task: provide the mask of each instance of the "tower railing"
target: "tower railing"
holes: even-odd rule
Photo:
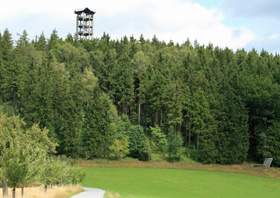
[[[76,36],[80,39],[91,39],[93,34],[93,20],[95,12],[92,11],[87,8],[86,8],[82,10],[75,10],[76,18]]]

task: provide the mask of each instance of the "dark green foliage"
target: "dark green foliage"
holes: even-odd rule
[[[272,157],[273,159],[273,163],[278,166],[280,166],[280,144],[279,146],[280,138],[280,124],[279,120],[275,120],[271,123],[269,123],[270,126],[265,130],[260,133],[259,132],[258,143],[258,153],[261,157],[262,158],[267,158]]]
[[[61,39],[55,30],[48,40],[43,35],[31,42],[24,31],[14,47],[10,33],[6,29],[0,36],[0,102],[11,109],[13,114],[20,114],[30,127],[35,121],[42,127],[47,127],[50,131],[49,135],[59,143],[58,153],[73,157],[94,158],[122,158],[126,156],[126,147],[119,146],[128,143],[129,155],[144,160],[150,160],[150,150],[169,155],[170,160],[179,160],[182,146],[191,152],[194,158],[204,163],[220,163],[224,164],[241,163],[248,159],[261,162],[266,155],[275,158],[275,164],[279,165],[278,148],[278,123],[280,119],[280,56],[262,52],[238,50],[234,52],[228,48],[222,49],[211,45],[201,46],[196,41],[193,45],[188,41],[180,45],[172,42],[167,43],[159,41],[155,36],[150,42],[142,37],[138,40],[125,37],[120,40],[111,40],[109,35],[105,34],[99,39],[78,41],[70,35],[65,39]],[[162,141],[156,141],[154,137],[163,138],[168,136],[168,150]],[[151,128],[156,130],[156,134],[148,134]],[[118,115],[124,115],[128,120],[120,119]]]
[[[203,163],[218,163],[219,157],[219,152],[216,145],[218,141],[218,137],[216,131],[210,129],[206,131],[205,130],[203,134],[199,136],[199,140],[200,144],[199,145],[199,149],[193,149],[191,154],[193,158]]]
[[[244,162],[247,158],[248,151],[249,147],[248,122],[248,118],[247,113],[242,102],[238,100],[234,95],[230,95],[230,100],[226,97],[225,103],[221,103],[222,108],[218,115],[222,117],[223,122],[219,122],[218,127],[218,149],[219,153],[217,157],[217,162],[225,164],[236,163],[240,163]]]
[[[167,159],[172,162],[176,161],[180,161],[180,160],[182,157],[183,152],[182,147],[183,141],[180,134],[174,133],[175,132],[168,134],[168,142],[167,155]]]
[[[147,161],[151,159],[151,151],[148,139],[147,138],[142,127],[138,125],[135,125],[130,127],[128,132],[129,140],[129,155],[132,157],[138,158],[138,159],[143,161]]]
[[[110,124],[114,121],[116,116],[116,112],[108,96],[103,93],[96,93],[93,97],[91,102],[85,106],[85,115],[84,119],[85,123],[83,128],[82,139],[82,156],[88,158],[108,158],[110,153],[110,147],[113,142],[114,136],[114,132],[111,128]],[[101,91],[96,91],[99,92]]]

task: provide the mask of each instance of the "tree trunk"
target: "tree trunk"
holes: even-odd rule
[[[158,109],[155,114],[155,124],[153,124],[159,126],[159,114]]]
[[[24,187],[21,187],[21,197],[24,198]]]
[[[188,134],[188,144],[190,147],[191,143],[191,131],[189,131]]]
[[[160,111],[160,116],[159,127],[163,126],[162,125],[163,119],[162,108]]]
[[[141,122],[141,104],[139,100],[138,107],[138,123],[140,126]]]
[[[12,192],[12,198],[16,198],[16,189],[17,188],[13,187]]]
[[[7,180],[5,179],[3,179],[2,184],[2,188],[3,198],[8,198],[8,191]]]
[[[48,189],[47,185],[44,185],[44,190],[46,194],[47,192],[47,187]]]
[[[199,148],[199,133],[197,136],[197,151]]]
[[[191,116],[189,116],[188,129],[188,141],[189,147],[191,145],[191,141],[192,129],[192,121]]]
[[[188,147],[190,147],[190,133],[188,125],[188,122],[185,122],[185,132],[186,130],[185,135],[185,142],[186,142]]]

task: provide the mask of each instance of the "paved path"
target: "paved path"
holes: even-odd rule
[[[85,191],[79,194],[72,196],[72,198],[103,198],[105,193],[105,191],[100,189],[92,188],[83,188]]]

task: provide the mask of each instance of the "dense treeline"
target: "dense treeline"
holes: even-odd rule
[[[155,37],[150,41],[142,37],[138,40],[132,37],[114,41],[105,33],[101,38],[88,41],[77,41],[70,35],[65,39],[58,38],[55,30],[47,40],[43,34],[30,42],[25,31],[14,45],[10,34],[7,30],[0,35],[0,89],[1,103],[12,108],[15,113],[23,117],[28,126],[36,123],[49,129],[51,137],[59,143],[58,153],[73,157],[92,158],[112,158],[117,159],[129,156],[145,160],[151,159],[151,153],[157,153],[171,160],[179,160],[182,155],[188,155],[195,159],[205,163],[241,163],[246,160],[262,161],[264,157],[273,157],[276,165],[280,165],[280,56],[263,51],[259,53],[254,50],[248,52],[244,50],[233,51],[227,48],[223,49],[210,45],[206,46],[188,42],[179,45],[172,42],[167,43],[160,41]]]

